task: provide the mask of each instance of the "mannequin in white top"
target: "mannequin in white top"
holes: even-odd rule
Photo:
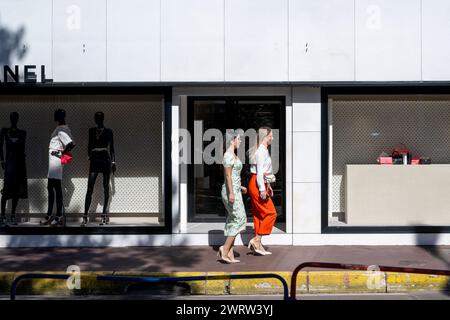
[[[61,161],[62,155],[72,150],[75,146],[70,129],[66,124],[65,119],[66,114],[64,109],[57,109],[54,114],[54,119],[57,124],[56,129],[52,132],[49,147],[49,158],[48,181],[47,190],[48,188],[48,208],[47,215],[41,224],[55,226],[65,226],[65,219],[63,216],[63,196],[61,182],[63,175],[63,169]],[[53,207],[55,200],[55,194],[56,196],[56,216],[53,216]]]

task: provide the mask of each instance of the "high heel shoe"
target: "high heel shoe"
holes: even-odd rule
[[[53,219],[53,216],[49,215],[46,215],[44,219],[40,221],[40,225],[50,225]]]
[[[233,248],[235,247],[231,247],[229,252],[228,257],[232,263],[238,263],[241,261],[237,259],[235,259],[234,254]]]
[[[107,215],[106,214],[102,214],[101,217],[101,221],[99,225],[105,225],[109,224],[109,219]]]
[[[84,215],[83,218],[81,225],[81,227],[86,227],[88,223],[88,216],[86,215]]]
[[[0,219],[0,227],[7,227],[8,225],[7,226],[7,221],[5,216],[1,216]]]
[[[11,215],[10,219],[10,223],[11,225],[16,226],[18,225],[17,220],[15,216],[16,215]]]
[[[224,249],[223,246],[221,246],[218,251],[217,256],[219,259],[219,260],[224,262],[228,264],[230,264],[238,262],[239,261],[235,260],[234,261],[229,259],[229,258],[224,256],[223,249]]]
[[[262,250],[257,249],[254,243],[254,239],[249,240],[248,249],[252,250],[254,254],[263,255],[261,256],[265,255],[264,251]]]

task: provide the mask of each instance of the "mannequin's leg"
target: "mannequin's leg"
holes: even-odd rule
[[[110,190],[109,186],[110,178],[110,174],[108,171],[107,173],[103,173],[103,181],[104,199],[103,214],[105,214],[106,215],[108,211],[107,212],[109,201],[109,196]]]
[[[6,222],[5,211],[6,213],[6,208],[7,198],[6,200],[4,196],[2,196],[1,201],[1,210],[0,223],[0,227],[3,227],[7,225]]]
[[[2,195],[1,202],[1,216],[4,217],[5,215],[6,209],[7,199],[3,196]]]
[[[56,198],[57,212],[57,216],[60,217],[62,216],[63,210],[63,196],[62,191],[61,180],[55,180],[55,188]]]
[[[85,208],[84,215],[87,216],[91,204],[93,191],[98,173],[94,172],[90,172],[89,174],[88,181],[88,187],[85,199]]]
[[[17,225],[16,216],[15,217],[16,210],[18,203],[19,199],[18,198],[14,198],[12,199],[12,203],[11,220],[11,224],[13,225]]]
[[[48,193],[48,206],[47,217],[52,216],[54,200],[54,179],[48,179],[48,183],[47,187]]]

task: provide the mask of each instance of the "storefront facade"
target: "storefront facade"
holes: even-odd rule
[[[210,133],[240,128],[245,130],[267,125],[276,130],[276,142],[271,151],[277,165],[274,201],[278,215],[274,230],[266,242],[273,245],[389,245],[450,244],[450,224],[446,201],[447,182],[450,178],[450,131],[450,70],[446,58],[450,53],[450,45],[437,40],[446,36],[448,22],[444,14],[450,7],[445,1],[418,0],[376,1],[314,1],[274,0],[244,1],[160,0],[105,1],[0,0],[0,29],[8,45],[2,48],[0,75],[0,127],[9,127],[9,114],[14,111],[20,114],[19,128],[27,130],[27,149],[28,199],[18,203],[17,214],[20,224],[0,229],[0,246],[144,246],[215,245],[223,242],[224,209],[220,199],[220,190],[223,179],[220,164],[207,162],[202,152],[214,141]],[[64,169],[64,204],[69,223],[64,229],[38,225],[46,210],[47,143],[53,126],[52,115],[55,108],[64,108],[75,139],[74,162]],[[79,227],[84,210],[88,171],[87,136],[97,111],[105,112],[105,125],[114,131],[117,171],[111,180],[110,225],[100,227],[96,219],[102,211],[102,177],[98,176],[90,212],[92,223],[87,227]],[[401,145],[407,146],[413,157],[431,158],[431,165],[377,165],[377,159],[383,152],[388,154]],[[245,244],[252,236],[251,214],[247,204],[248,228],[237,241]]]

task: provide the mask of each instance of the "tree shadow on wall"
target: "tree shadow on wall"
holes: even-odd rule
[[[25,28],[22,26],[16,31],[9,30],[9,29],[2,25],[1,15],[0,18],[0,65],[10,65],[10,64],[14,57],[20,60],[27,54],[27,50],[23,42],[25,33]]]

